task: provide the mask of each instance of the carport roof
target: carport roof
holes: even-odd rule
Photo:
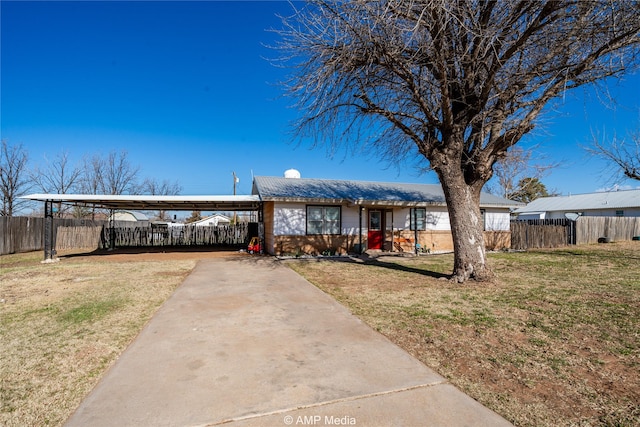
[[[148,195],[97,195],[75,194],[31,194],[21,198],[37,201],[61,203],[119,210],[127,209],[144,210],[189,210],[209,211],[213,210],[232,211],[254,210],[259,208],[261,200],[258,195],[184,195],[170,196]]]

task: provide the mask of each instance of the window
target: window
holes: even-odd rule
[[[412,208],[410,215],[410,230],[426,230],[426,208]]]
[[[307,206],[307,235],[326,234],[341,234],[341,206]]]
[[[623,217],[624,215],[624,211],[622,210],[616,210],[615,215],[618,217]]]

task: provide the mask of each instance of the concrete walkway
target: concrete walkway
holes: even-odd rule
[[[291,270],[272,259],[260,257],[203,259],[121,356],[67,422],[67,426],[211,426],[223,424],[233,427],[245,426],[330,425],[384,426],[506,426],[510,424],[451,385],[443,378],[363,323],[342,306]]]

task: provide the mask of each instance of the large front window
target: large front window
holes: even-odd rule
[[[328,234],[340,234],[341,224],[341,206],[307,206],[307,235]]]

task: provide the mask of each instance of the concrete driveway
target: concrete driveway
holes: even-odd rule
[[[269,257],[246,257],[203,259],[125,351],[67,422],[67,426],[209,426],[224,424],[231,426],[344,425],[371,426],[505,426],[510,424],[451,385],[443,378],[352,315],[348,310],[291,270]]]

